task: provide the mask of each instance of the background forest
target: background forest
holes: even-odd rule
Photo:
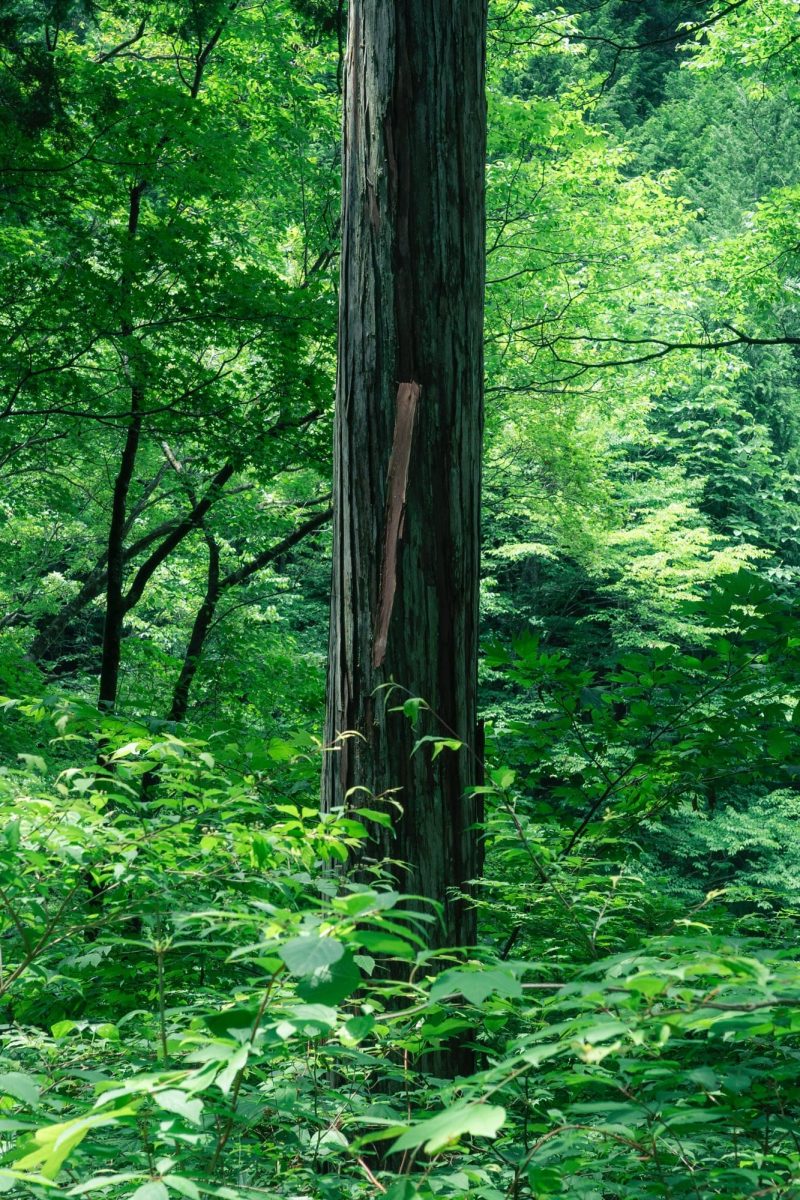
[[[800,818],[798,577],[800,573],[800,123],[800,14],[795,0],[606,0],[554,9],[536,0],[490,0],[488,45],[489,115],[481,710],[485,732],[485,875],[474,883],[480,944],[446,954],[425,949],[437,912],[404,893],[401,867],[362,859],[371,828],[400,818],[392,796],[319,815],[330,577],[331,447],[336,355],[342,74],[347,12],[342,0],[9,0],[0,11],[0,991],[0,1189],[12,1194],[240,1200],[354,1197],[608,1200],[800,1197]],[[397,701],[416,722],[425,696]],[[431,752],[454,753],[444,730]],[[362,870],[345,866],[360,845]]]

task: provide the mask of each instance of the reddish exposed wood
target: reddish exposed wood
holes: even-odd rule
[[[387,476],[387,496],[384,546],[381,575],[380,596],[373,651],[373,667],[379,667],[384,661],[397,581],[398,547],[401,539],[417,404],[420,396],[420,388],[416,382],[400,382],[396,399],[396,414],[393,443]]]

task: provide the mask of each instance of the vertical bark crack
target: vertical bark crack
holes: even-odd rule
[[[398,546],[401,538],[417,404],[420,396],[420,386],[415,382],[400,382],[397,393],[394,434],[388,469],[384,543],[377,614],[373,644],[373,667],[378,668],[384,661],[397,580]]]

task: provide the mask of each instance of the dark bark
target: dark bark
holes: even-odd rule
[[[242,455],[222,466],[212,479],[205,493],[194,503],[185,517],[162,523],[122,550],[123,562],[125,568],[156,542],[160,543],[137,569],[123,604],[123,616],[138,603],[152,575],[190,533],[201,527],[205,516],[224,493],[224,486],[241,466],[244,459]],[[59,645],[70,626],[87,605],[107,589],[108,544],[97,563],[80,579],[80,591],[56,613],[42,620],[30,649],[31,657],[37,661],[47,659]],[[257,441],[279,437],[283,432],[301,429],[319,418],[322,414],[315,408],[298,419],[283,418],[266,429]],[[22,612],[6,623],[11,624],[25,624],[26,614]],[[130,513],[126,523],[125,534],[130,533]],[[117,545],[119,540],[115,535],[114,541]]]
[[[378,830],[368,853],[402,859],[410,865],[406,889],[443,903],[446,924],[433,939],[441,944],[467,944],[475,941],[475,912],[447,895],[480,873],[479,802],[466,794],[478,775],[475,754],[482,410],[482,327],[484,282],[485,0],[352,0],[346,64],[343,181],[343,237],[335,449],[333,593],[326,738],[329,744],[348,729],[361,736],[342,740],[325,758],[323,807],[357,803],[348,790],[359,785],[378,796],[390,791],[404,806],[394,837]],[[426,747],[411,755],[420,733],[460,738],[466,747],[435,758]],[[432,709],[413,732],[405,716],[389,711],[409,695],[421,696]],[[406,692],[377,691],[392,680]]]
[[[127,521],[127,499],[141,436],[141,390],[135,385],[132,390],[131,418],[114,486],[106,556],[106,598],[99,694],[99,707],[113,708],[116,701],[118,682],[123,624],[126,608],[124,594],[124,571],[125,565],[124,540]]]
[[[102,708],[113,708],[116,701],[124,614],[124,543],[128,522],[127,501],[142,432],[144,391],[133,333],[131,306],[132,281],[131,266],[128,262],[123,268],[120,286],[121,335],[125,360],[125,369],[130,381],[130,410],[126,436],[114,485],[106,555],[106,603],[98,704]],[[127,238],[129,255],[137,236],[144,182],[138,182],[130,190]]]
[[[130,415],[119,470],[114,484],[108,542],[106,574],[106,602],[98,703],[101,708],[113,709],[117,698],[124,618],[127,611],[137,603],[148,580],[160,563],[181,539],[171,535],[140,569],[128,593],[124,596],[125,540],[129,519],[127,500],[142,431],[144,391],[139,369],[137,348],[133,334],[132,307],[133,272],[129,263],[123,267],[120,285],[121,334],[126,356],[126,369],[131,379],[131,398]],[[223,20],[197,55],[190,92],[192,100],[196,100],[202,84],[205,69],[225,27]],[[148,181],[141,179],[131,186],[127,238],[129,252],[136,241],[142,200]],[[165,132],[159,140],[159,150],[168,144],[169,135]],[[229,5],[231,13],[237,6],[237,0]],[[152,566],[148,574],[145,569],[151,562]]]
[[[260,570],[279,559],[303,539],[329,521],[333,510],[327,509],[306,521],[289,535],[237,569],[220,578],[219,550],[214,537],[206,533],[206,540],[209,550],[209,561],[206,590],[203,601],[196,615],[180,674],[174,689],[169,716],[170,721],[183,721],[187,713],[190,690],[198,668],[207,637],[212,625],[220,598],[227,591],[247,581]]]
[[[200,661],[206,638],[215,614],[220,592],[220,555],[218,545],[212,535],[207,533],[206,538],[209,554],[209,560],[205,595],[196,615],[180,674],[174,688],[169,715],[169,719],[178,722],[184,720],[188,707],[189,693]]]
[[[81,585],[76,595],[56,612],[38,622],[38,629],[30,648],[30,656],[37,661],[47,659],[59,645],[69,627],[88,604],[107,588],[107,547],[96,564],[77,580]],[[162,523],[132,544],[124,548],[123,557],[126,566],[157,541],[171,534],[181,522],[169,521]],[[24,624],[27,618],[23,611],[15,623]],[[190,524],[186,532],[190,532],[195,526]]]

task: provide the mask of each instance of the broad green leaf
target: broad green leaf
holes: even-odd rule
[[[515,771],[505,767],[501,767],[490,772],[491,778],[496,787],[503,791],[510,789],[513,785],[516,777]]]
[[[202,1115],[203,1103],[201,1099],[190,1097],[184,1092],[177,1089],[169,1089],[155,1092],[153,1098],[157,1105],[163,1109],[183,1117],[192,1124],[198,1125],[202,1124]]]
[[[47,764],[41,756],[28,753],[19,753],[17,756],[29,770],[42,774],[46,774],[48,769]]]
[[[341,1039],[346,1045],[353,1045],[357,1044],[370,1034],[375,1025],[375,1018],[370,1015],[351,1017],[338,1033]]]
[[[432,745],[432,753],[431,757],[433,761],[446,749],[453,751],[459,751],[463,745],[461,741],[451,738],[443,738],[432,735],[426,735],[415,742],[411,753],[414,754],[422,747],[426,745]]]
[[[207,1026],[216,1035],[222,1037],[238,1037],[238,1040],[243,1040],[251,1034],[258,1011],[256,1007],[247,1008],[236,1006],[215,1013],[206,1015],[204,1019]]]
[[[393,1182],[386,1193],[386,1200],[419,1200],[422,1194],[418,1191],[414,1182],[409,1179],[398,1179]]]
[[[35,1186],[47,1189],[58,1189],[58,1185],[51,1179],[35,1172],[21,1171],[0,1168],[0,1193],[5,1193],[11,1191],[15,1188]]]
[[[199,1200],[200,1196],[200,1191],[196,1184],[191,1180],[185,1177],[172,1174],[168,1174],[162,1178],[169,1190],[177,1192],[189,1200]]]
[[[412,1149],[424,1144],[425,1152],[432,1154],[465,1135],[494,1138],[506,1119],[506,1109],[482,1103],[474,1104],[461,1103],[445,1110],[436,1116],[413,1127],[397,1139],[391,1147],[391,1152]]]
[[[640,993],[648,998],[650,998],[665,990],[669,985],[669,980],[663,978],[652,974],[643,973],[631,977],[625,980],[625,987],[629,989]]]
[[[522,993],[522,984],[511,972],[498,967],[490,968],[477,967],[473,970],[463,969],[454,969],[443,972],[435,981],[430,990],[431,1001],[436,1001],[454,993],[461,993],[470,1003],[480,1006],[492,993],[508,997],[520,997]]]
[[[415,952],[413,947],[406,941],[394,935],[377,931],[364,930],[358,932],[358,938],[363,947],[373,953],[390,955],[406,959],[414,957]]]
[[[116,1174],[98,1175],[82,1183],[69,1188],[66,1194],[70,1196],[80,1196],[97,1190],[101,1190],[140,1178],[140,1174],[136,1171]]]
[[[402,706],[402,710],[404,714],[412,723],[416,723],[419,716],[420,709],[424,706],[424,701],[418,697],[414,697],[405,700]]]
[[[131,1195],[130,1200],[169,1200],[169,1196],[168,1191],[163,1182],[156,1180],[151,1180],[139,1186]]]
[[[117,761],[124,758],[138,755],[141,743],[136,741],[132,741],[118,748],[111,756],[111,761]]]
[[[338,1019],[336,1009],[321,1003],[298,1004],[289,1015],[289,1019],[295,1026],[311,1032],[331,1030],[336,1026]]]
[[[39,1100],[40,1090],[35,1080],[28,1075],[18,1072],[0,1073],[0,1094],[11,1096],[15,1099],[31,1107],[37,1107]]]
[[[297,993],[303,1000],[336,1006],[358,989],[363,979],[352,955],[349,951],[336,961],[317,969],[311,974],[305,974],[297,986]]]
[[[360,807],[356,810],[358,815],[359,819],[370,821],[385,828],[392,828],[392,819],[390,814],[370,808]]]
[[[333,938],[321,937],[315,934],[310,934],[292,939],[279,948],[278,953],[290,972],[296,976],[311,976],[319,969],[327,967],[341,959],[344,953],[344,946]]]
[[[240,1071],[244,1069],[247,1063],[249,1055],[249,1050],[247,1046],[241,1046],[215,1078],[215,1083],[226,1096]]]
[[[91,1130],[115,1125],[125,1118],[133,1115],[136,1111],[131,1105],[108,1113],[95,1113],[70,1121],[42,1128],[36,1131],[34,1138],[37,1148],[13,1163],[14,1167],[21,1170],[40,1170],[42,1175],[53,1180],[68,1156],[83,1140]]]

